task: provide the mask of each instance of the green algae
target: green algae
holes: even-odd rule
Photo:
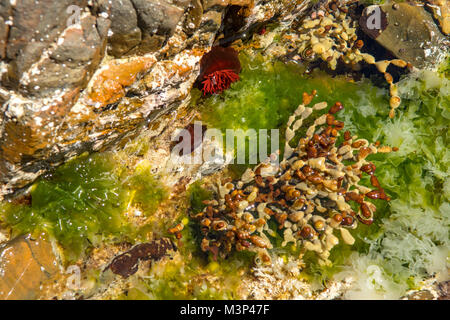
[[[132,175],[124,181],[124,185],[131,191],[131,197],[130,201],[132,205],[139,205],[147,216],[155,212],[161,202],[168,198],[168,193],[166,189],[162,187],[158,181],[154,179],[149,165],[138,165]]]
[[[352,132],[369,140],[399,148],[398,152],[372,155],[369,159],[376,165],[378,179],[392,199],[390,203],[375,202],[377,208],[374,225],[369,226],[361,225],[351,233],[357,239],[352,248],[341,243],[332,250],[330,258],[333,262],[333,266],[327,267],[318,266],[311,258],[308,262],[310,267],[307,271],[312,277],[324,281],[332,278],[338,271],[351,269],[354,274],[366,274],[366,268],[372,264],[380,268],[385,276],[383,282],[376,291],[380,298],[393,288],[397,289],[392,297],[398,298],[408,289],[414,289],[425,278],[439,271],[445,270],[446,258],[449,254],[450,238],[449,240],[450,212],[449,204],[450,194],[446,189],[449,184],[449,161],[450,157],[448,127],[450,104],[450,82],[443,66],[440,75],[429,71],[418,72],[407,76],[398,83],[402,103],[394,119],[387,118],[384,105],[370,104],[371,113],[359,108],[345,108],[339,116],[344,119],[346,126],[353,126]],[[370,291],[361,281],[357,297],[363,297],[361,292]]]
[[[252,56],[242,51],[240,57],[242,68],[239,81],[232,84],[231,88],[225,91],[220,95],[214,95],[203,98],[198,90],[194,90],[191,106],[197,108],[201,114],[201,119],[206,122],[209,128],[215,128],[221,130],[225,135],[226,129],[243,130],[253,129],[257,131],[261,129],[267,129],[270,136],[270,129],[280,129],[280,148],[282,152],[284,141],[284,130],[289,117],[302,101],[303,92],[311,93],[314,89],[318,91],[313,103],[325,101],[331,106],[338,100],[350,108],[358,108],[363,115],[375,115],[372,105],[384,106],[386,115],[389,110],[388,92],[384,89],[375,87],[367,80],[355,83],[341,76],[332,77],[321,71],[316,71],[309,75],[304,74],[304,68],[294,64],[286,64],[280,61],[271,60],[261,55]],[[239,145],[235,147],[236,154],[239,148],[246,148],[247,159],[249,158],[248,139],[245,146]],[[356,128],[352,122],[346,121],[349,129]],[[270,148],[270,137],[267,146]],[[261,161],[266,159],[257,159]]]
[[[317,90],[317,94],[312,103],[326,101],[330,107],[337,101],[342,102],[345,107],[336,117],[345,122],[345,128],[355,134],[370,141],[375,141],[372,133],[382,125],[381,120],[388,120],[389,104],[389,98],[387,89],[374,87],[367,79],[357,82],[351,81],[341,76],[333,77],[317,70],[309,75],[304,74],[303,68],[294,64],[286,64],[280,61],[273,61],[260,55],[252,56],[242,52],[240,56],[242,67],[241,80],[233,84],[231,88],[220,95],[214,95],[203,99],[199,97],[193,99],[193,103],[200,110],[202,120],[206,121],[209,127],[220,128],[224,133],[227,128],[246,130],[250,128],[259,129],[279,129],[284,132],[286,122],[292,113],[302,101],[302,93]],[[360,228],[364,234],[373,230],[378,230],[376,226],[368,227],[364,225]],[[383,213],[386,205],[381,201],[374,201]],[[273,240],[281,243],[282,235],[278,234]],[[299,130],[298,137],[303,134],[308,124],[304,124],[303,131]],[[384,156],[377,155],[372,159],[378,159],[382,162]],[[283,136],[280,132],[280,146],[284,145]],[[316,117],[327,111],[316,112]],[[241,172],[242,168],[238,168],[234,171]]]
[[[165,191],[157,183],[148,171],[144,170],[135,172],[124,182],[126,175],[122,170],[120,165],[115,161],[110,153],[83,155],[62,165],[53,172],[38,180],[31,188],[31,205],[20,205],[10,202],[6,202],[0,205],[0,218],[3,224],[12,228],[13,235],[30,233],[35,235],[43,233],[56,241],[62,250],[65,262],[73,262],[82,256],[87,248],[100,245],[104,241],[108,240],[117,241],[133,241],[139,229],[125,219],[124,213],[130,204],[136,202],[142,203],[147,214],[154,212],[165,196]]]
[[[306,76],[299,67],[267,60],[260,56],[254,59],[241,53],[243,68],[241,79],[221,95],[201,99],[199,95],[192,101],[210,127],[242,129],[254,128],[259,129],[283,128],[288,117],[301,101],[303,92],[319,91],[313,102],[326,101],[331,105],[340,100],[346,108],[336,116],[355,134],[370,141],[377,141],[401,148],[398,153],[373,155],[368,159],[375,163],[379,179],[396,206],[377,201],[376,220],[372,226],[359,225],[357,230],[350,231],[357,241],[351,247],[342,242],[331,251],[332,266],[320,266],[312,251],[304,257],[307,266],[302,275],[323,282],[330,279],[348,263],[348,257],[355,251],[363,256],[380,257],[385,261],[380,264],[395,282],[405,281],[412,288],[428,271],[417,261],[426,256],[418,252],[411,252],[411,258],[395,257],[392,251],[383,252],[389,245],[384,239],[393,239],[399,232],[393,227],[426,241],[426,237],[432,238],[431,248],[444,247],[448,244],[448,233],[430,234],[418,229],[418,225],[405,223],[402,219],[409,217],[405,212],[415,210],[438,224],[448,225],[448,204],[450,185],[448,177],[448,122],[449,116],[448,81],[431,87],[420,80],[409,80],[399,85],[403,100],[395,119],[389,120],[388,90],[374,87],[366,80],[355,83],[340,77],[332,77],[319,72]],[[146,215],[151,214],[168,195],[152,176],[149,166],[139,166],[133,174],[121,170],[109,155],[95,155],[90,157],[84,156],[61,167],[49,177],[42,179],[34,185],[32,192],[33,201],[31,207],[5,204],[0,211],[15,233],[45,232],[56,239],[71,260],[75,260],[89,247],[107,239],[115,241],[135,241],[137,234],[133,226],[126,221],[122,214],[130,204],[141,207]],[[240,279],[238,271],[249,268],[253,256],[235,252],[227,259],[213,260],[199,249],[198,228],[189,220],[187,211],[179,217],[188,221],[182,233],[183,237],[179,249],[185,261],[168,261],[164,270],[156,270],[159,265],[152,266],[149,275],[120,297],[126,299],[237,299],[236,289]],[[200,212],[204,206],[202,200],[211,198],[210,192],[202,188],[198,181],[189,188],[187,195],[193,212]],[[281,247],[282,237],[278,232],[273,240],[275,245],[274,255],[298,254],[298,248]],[[215,275],[221,290],[202,280],[191,283],[203,275]]]
[[[193,213],[197,213],[202,211],[205,207],[206,205],[202,203],[205,200],[209,200],[212,196],[212,192],[209,191],[202,187],[202,183],[201,181],[197,181],[190,185],[188,191],[188,195],[190,202],[190,207]]]
[[[324,282],[330,279],[346,265],[353,252],[357,252],[363,257],[380,257],[382,267],[393,283],[406,282],[410,288],[424,277],[431,274],[424,263],[428,262],[432,265],[439,251],[448,248],[448,197],[449,193],[448,172],[449,163],[448,138],[449,101],[448,86],[448,58],[440,69],[440,76],[430,72],[406,76],[399,84],[402,102],[394,119],[389,119],[389,94],[387,89],[375,87],[366,79],[356,82],[340,77],[332,77],[319,71],[304,76],[302,68],[277,61],[272,61],[261,56],[256,57],[241,53],[240,57],[243,68],[240,81],[222,94],[193,100],[209,127],[219,128],[223,131],[228,128],[237,129],[262,128],[266,129],[277,128],[283,129],[288,118],[302,100],[301,93],[317,90],[317,96],[312,102],[328,101],[329,106],[340,100],[345,107],[336,117],[345,122],[345,129],[362,138],[399,148],[398,153],[370,155],[369,159],[378,167],[377,175],[381,183],[392,199],[391,203],[374,200],[377,209],[374,222],[371,226],[359,225],[357,229],[351,231],[356,241],[352,247],[341,242],[331,250],[330,260],[334,263],[330,266],[319,265],[313,253],[308,253],[304,258],[307,266],[303,274],[310,278]],[[425,217],[423,223],[429,222],[437,232],[423,231],[416,223],[404,221],[409,212],[422,212]],[[280,247],[282,235],[278,233],[272,240],[275,247],[272,252],[278,255],[297,254],[296,250]],[[408,257],[396,251],[395,244],[406,245],[401,239],[401,233],[412,242]],[[363,176],[363,182],[369,178]]]
[[[203,200],[211,199],[211,192],[203,188],[201,180],[189,185],[187,192],[188,205],[185,209],[185,213],[180,216],[180,220],[185,226],[181,233],[182,237],[178,244],[178,249],[182,258],[166,261],[164,267],[160,268],[158,264],[152,265],[146,278],[137,281],[138,291],[119,296],[123,299],[133,299],[137,296],[142,299],[200,299],[204,300],[217,299],[238,299],[236,291],[241,281],[240,275],[247,271],[253,258],[253,254],[246,252],[233,252],[226,259],[218,257],[217,261],[207,254],[201,251],[200,246],[201,235],[198,225],[189,218],[189,213],[201,212],[204,207]],[[214,281],[209,280],[212,276]]]

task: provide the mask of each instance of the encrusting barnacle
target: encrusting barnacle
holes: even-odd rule
[[[277,165],[267,161],[256,166],[254,170],[248,169],[242,176],[245,182],[239,180],[223,183],[218,182],[218,198],[214,205],[209,200],[201,216],[195,211],[191,216],[201,224],[202,239],[202,250],[224,255],[233,249],[254,251],[265,256],[272,245],[266,234],[272,235],[276,232],[282,232],[284,239],[283,246],[290,242],[299,247],[317,252],[321,262],[328,263],[329,252],[340,240],[332,233],[335,229],[340,230],[342,238],[347,244],[353,244],[354,239],[347,229],[357,228],[358,221],[367,225],[372,224],[376,207],[366,199],[390,200],[384,191],[375,175],[376,166],[365,159],[370,155],[379,152],[390,152],[392,148],[387,148],[356,137],[345,131],[342,142],[337,143],[345,124],[334,116],[345,107],[339,101],[330,107],[328,112],[316,118],[306,131],[305,135],[293,149],[290,144],[296,133],[302,126],[305,120],[316,111],[327,108],[327,102],[321,102],[308,107],[316,93],[314,90],[311,94],[303,93],[303,102],[289,118],[285,134],[286,138],[283,160]],[[359,184],[362,174],[370,175],[371,188]],[[277,223],[279,231],[270,229],[267,222],[272,219]],[[359,208],[356,212],[352,209],[352,205]],[[214,227],[220,222],[220,228]]]

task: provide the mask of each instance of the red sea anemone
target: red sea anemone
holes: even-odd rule
[[[224,47],[216,46],[211,49],[211,51],[204,55],[200,64],[201,69],[199,78],[201,83],[201,89],[204,95],[208,94],[219,93],[229,88],[232,83],[239,80],[239,72],[241,71],[241,67],[237,51],[230,47]]]

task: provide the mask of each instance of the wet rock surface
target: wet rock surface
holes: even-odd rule
[[[410,63],[417,68],[423,68],[433,66],[441,60],[442,50],[438,49],[447,45],[449,40],[441,32],[433,20],[432,16],[420,5],[411,3],[397,3],[393,4],[386,4],[379,6],[370,6],[365,9],[360,19],[359,23],[363,31],[392,53],[393,55]]]
[[[450,300],[450,281],[446,281],[438,284],[439,293],[439,297],[438,300]]]
[[[2,275],[2,280],[0,283],[0,299],[9,300],[35,299],[38,296],[41,284],[48,279],[55,275],[58,271],[56,258],[53,252],[51,244],[43,239],[33,239],[29,237],[19,237],[0,246],[0,272]]]
[[[220,1],[202,0],[150,1],[144,0],[104,1],[68,0],[58,1],[0,0],[0,80],[0,198],[30,183],[44,172],[83,152],[103,150],[136,133],[140,127],[177,107],[187,97],[199,71],[198,62],[203,54],[209,50],[222,26],[225,14],[231,6],[244,6],[248,13],[246,19],[252,23],[264,21],[287,12],[286,7],[304,2],[299,0],[295,2],[282,0],[264,1],[238,0]]]
[[[119,7],[116,1],[95,1],[93,5],[85,1],[64,1],[66,5],[78,5],[84,8],[78,25],[67,26],[63,20],[55,37],[34,48],[19,49],[20,54],[7,57],[10,33],[15,20],[10,20],[19,6],[26,11],[25,1],[17,0],[14,6],[10,1],[0,0],[1,13],[0,18],[0,73],[2,80],[0,87],[0,197],[28,184],[45,171],[84,151],[102,151],[133,135],[145,126],[150,127],[161,120],[163,127],[174,124],[163,115],[175,109],[189,97],[189,92],[199,73],[199,61],[213,44],[226,23],[225,18],[230,16],[230,6],[246,9],[236,33],[240,36],[239,30],[271,19],[281,13],[280,21],[291,21],[294,15],[306,8],[305,1],[195,0],[151,1],[124,0]],[[0,292],[10,298],[34,298],[41,283],[57,272],[50,244],[44,241],[20,237],[5,244],[0,258],[1,268],[7,275]],[[173,249],[173,244],[162,239],[138,245],[113,259],[109,267],[112,272],[126,278],[138,271],[140,261],[157,260]],[[152,168],[162,171],[170,186],[180,180],[180,165],[169,161],[169,149],[156,149],[151,152]],[[214,172],[225,164],[210,164],[211,167],[200,166],[186,169],[184,179]],[[448,297],[447,282],[442,287],[443,297]],[[12,281],[22,269],[23,275],[17,283]],[[28,59],[27,63],[17,66],[21,59]]]

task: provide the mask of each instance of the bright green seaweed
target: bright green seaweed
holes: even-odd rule
[[[398,84],[403,101],[394,119],[389,119],[388,90],[373,86],[367,79],[356,83],[317,72],[310,76],[302,75],[299,67],[266,60],[260,56],[251,59],[245,54],[240,55],[243,70],[240,80],[221,95],[195,100],[202,111],[202,118],[212,127],[223,129],[228,128],[240,129],[255,128],[283,128],[288,117],[300,102],[302,92],[317,89],[316,102],[327,101],[330,105],[339,100],[346,108],[336,116],[345,122],[346,129],[362,138],[399,148],[398,152],[374,155],[369,158],[378,167],[377,176],[392,199],[390,205],[376,200],[377,209],[375,223],[370,226],[360,225],[352,234],[357,238],[353,247],[341,244],[333,248],[330,259],[335,263],[330,267],[323,267],[316,264],[316,260],[311,254],[305,257],[308,267],[305,272],[317,279],[328,280],[345,265],[351,252],[358,252],[361,256],[376,259],[392,282],[405,284],[403,290],[415,285],[420,280],[445,266],[445,257],[448,253],[449,243],[450,207],[448,203],[450,192],[449,167],[450,157],[448,135],[450,115],[448,60],[440,69],[441,75],[429,72],[408,75]],[[441,257],[440,264],[436,261]]]
[[[332,250],[330,259],[334,262],[332,267],[319,266],[314,256],[309,253],[305,258],[307,267],[303,274],[317,280],[328,280],[347,267],[353,272],[365,273],[363,261],[378,265],[385,272],[387,281],[398,284],[398,296],[424,278],[441,268],[449,248],[450,197],[448,124],[450,119],[448,65],[442,68],[441,77],[428,72],[408,76],[400,82],[399,89],[403,100],[394,119],[389,119],[388,90],[374,86],[367,80],[355,83],[340,77],[334,77],[318,72],[305,76],[299,67],[271,61],[259,56],[253,58],[241,53],[242,67],[241,80],[222,94],[203,98],[198,91],[193,91],[192,105],[200,110],[203,120],[211,127],[222,129],[260,129],[283,128],[289,116],[302,100],[302,93],[317,90],[317,96],[313,102],[326,101],[331,105],[340,100],[346,108],[336,116],[345,122],[346,129],[362,138],[399,148],[398,152],[374,155],[369,158],[377,167],[377,177],[393,200],[388,204],[378,201],[374,224],[370,226],[361,225],[351,233],[357,238],[353,247],[341,243]],[[89,247],[106,239],[134,241],[137,234],[133,227],[122,214],[130,203],[141,206],[145,213],[152,213],[166,197],[166,192],[152,177],[145,165],[128,178],[109,154],[98,154],[89,157],[84,156],[60,167],[49,178],[41,179],[32,187],[32,206],[4,204],[0,207],[4,222],[16,233],[45,232],[55,239],[65,251],[68,260],[75,260]],[[251,256],[235,255],[224,261],[215,262],[199,251],[195,228],[190,221],[183,231],[181,252],[186,261],[181,269],[179,262],[168,262],[167,269],[138,282],[134,288],[120,298],[145,299],[236,298],[237,270],[250,264]],[[222,292],[199,283],[201,289],[194,289],[187,285],[191,278],[209,272],[218,275]],[[194,212],[203,210],[201,201],[211,196],[197,184],[192,185],[187,194]],[[290,248],[274,248],[277,254],[289,254]]]
[[[133,241],[137,231],[135,227],[125,219],[123,214],[130,203],[142,203],[145,212],[154,212],[165,196],[166,192],[161,186],[157,184],[148,170],[138,170],[125,180],[120,166],[114,160],[111,153],[83,155],[61,166],[53,173],[44,178],[39,179],[31,188],[31,205],[17,205],[5,202],[0,206],[1,220],[12,228],[14,234],[23,234],[28,233],[37,234],[42,232],[55,239],[62,249],[65,261],[76,261],[88,247],[95,246],[108,239],[120,241],[126,240]]]

